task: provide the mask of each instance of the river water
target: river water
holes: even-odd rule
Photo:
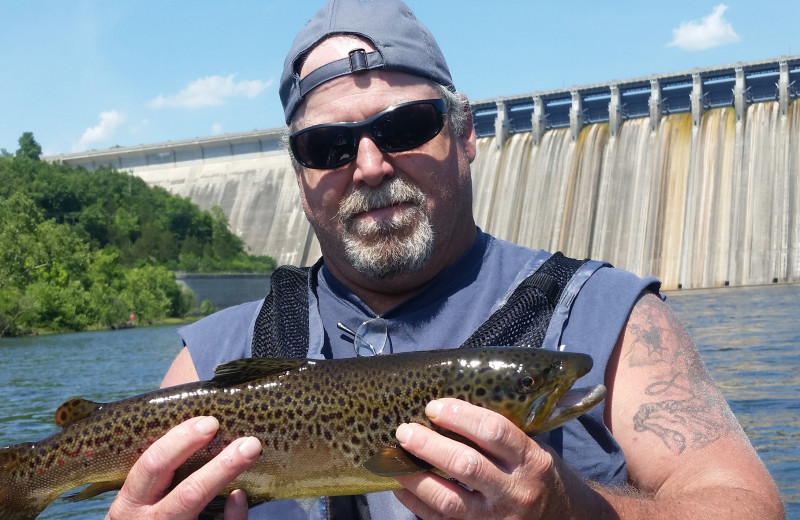
[[[787,507],[789,519],[800,520],[800,341],[797,311],[800,306],[800,285],[778,285],[762,287],[683,291],[668,293],[668,301],[691,330],[709,370],[724,393],[755,447],[778,483]],[[155,389],[181,345],[173,327],[154,327],[127,330],[94,332],[16,339],[0,339],[0,446],[38,440],[55,431],[53,412],[67,398],[78,396],[101,401],[114,400]],[[44,519],[102,518],[113,496],[109,494],[79,503],[54,502],[39,518]]]

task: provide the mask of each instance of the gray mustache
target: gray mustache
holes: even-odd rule
[[[407,181],[395,177],[396,179],[382,184],[377,187],[362,187],[354,189],[340,202],[338,214],[341,221],[346,222],[358,214],[367,211],[402,203],[409,203],[416,206],[422,206],[425,202],[425,196],[420,189]]]

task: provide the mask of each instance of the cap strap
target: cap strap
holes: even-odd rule
[[[299,81],[300,100],[309,92],[321,84],[337,77],[361,71],[379,68],[383,68],[384,62],[382,55],[378,51],[374,51],[367,53],[362,49],[358,49],[351,52],[348,57],[323,65],[310,73]]]

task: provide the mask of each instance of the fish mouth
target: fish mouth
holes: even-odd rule
[[[592,387],[578,388],[572,388],[558,395],[558,388],[551,389],[535,399],[530,408],[526,421],[528,427],[524,430],[531,435],[535,435],[547,432],[557,428],[572,419],[581,415],[598,404],[605,398],[607,391],[605,385],[597,385]]]

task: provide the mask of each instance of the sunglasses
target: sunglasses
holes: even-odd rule
[[[444,99],[428,99],[414,101],[393,106],[361,122],[328,123],[312,126],[291,134],[289,138],[290,147],[295,159],[306,168],[317,169],[332,169],[345,165],[356,158],[359,142],[362,135],[367,134],[379,149],[384,152],[400,152],[417,148],[434,138],[443,129],[447,107]]]
[[[336,323],[338,328],[353,337],[353,340],[356,357],[381,355],[386,345],[388,336],[388,326],[385,320],[379,316],[363,322],[355,332],[340,322]]]

